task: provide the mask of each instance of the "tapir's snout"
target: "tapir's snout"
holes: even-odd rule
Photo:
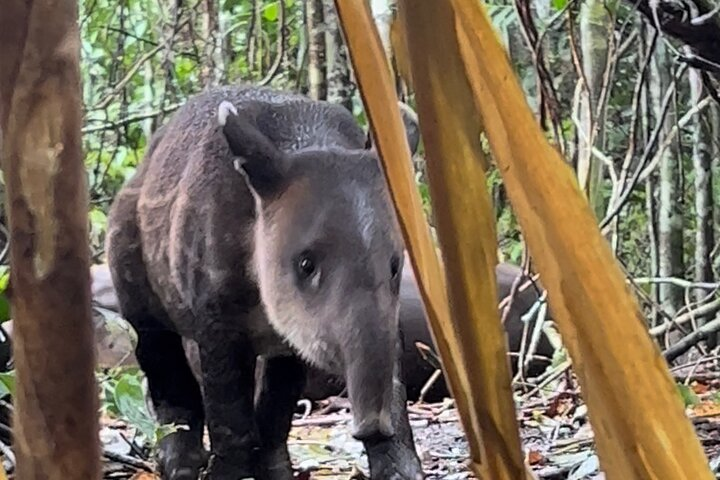
[[[391,437],[395,434],[392,419],[393,383],[398,353],[398,314],[397,301],[390,294],[380,295],[377,292],[367,298],[363,308],[353,308],[352,331],[346,338],[344,352],[345,375],[349,398],[352,404],[353,418],[353,436],[359,440]]]

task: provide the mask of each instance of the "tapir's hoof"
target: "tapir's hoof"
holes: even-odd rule
[[[414,449],[393,440],[389,440],[372,445],[366,445],[370,469],[370,480],[422,480],[426,477],[423,472],[421,463]]]
[[[292,465],[286,446],[282,446],[270,451],[261,452],[258,461],[258,478],[262,480],[294,480]]]
[[[191,442],[187,442],[187,437],[171,437],[165,438],[165,442],[160,449],[159,462],[163,480],[197,480],[201,470],[207,463],[209,453],[203,449],[198,450],[191,447]]]
[[[425,474],[413,468],[410,469],[394,468],[389,470],[385,470],[377,473],[371,472],[370,480],[425,480]]]
[[[229,461],[215,455],[212,455],[208,463],[208,466],[201,477],[202,480],[256,480],[257,477],[244,466],[241,466],[231,460]]]

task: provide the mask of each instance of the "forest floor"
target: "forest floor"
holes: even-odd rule
[[[519,397],[519,422],[525,458],[539,480],[597,480],[606,478],[599,471],[592,430],[587,419],[587,411],[575,389],[559,382],[554,393],[541,392],[538,388]],[[333,398],[314,405],[311,412],[309,403],[304,415],[296,415],[289,442],[289,449],[297,470],[297,480],[364,479],[368,471],[361,444],[351,437],[349,431],[350,417],[345,399]],[[428,480],[460,480],[477,478],[467,469],[468,450],[456,410],[449,399],[443,403],[410,405],[409,412],[417,446]],[[686,399],[687,411],[705,450],[712,468],[716,469],[720,461],[720,376],[695,371],[694,376],[703,377],[700,381],[686,381],[681,393]],[[152,461],[138,459],[126,439],[132,436],[131,429],[116,421],[108,420],[103,430],[106,454],[105,479],[157,480]],[[569,383],[574,380],[566,373]]]

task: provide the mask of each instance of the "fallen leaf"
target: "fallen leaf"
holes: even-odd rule
[[[545,459],[543,455],[538,451],[534,450],[530,450],[527,455],[527,460],[530,465],[536,465],[542,463]]]
[[[706,393],[709,391],[709,386],[705,384],[694,381],[690,385],[692,390],[698,395]]]
[[[138,472],[130,478],[132,479],[130,480],[160,480],[159,476],[153,473],[145,472]]]
[[[689,417],[695,417],[720,416],[720,405],[714,402],[709,401],[705,401],[691,407],[689,407]]]

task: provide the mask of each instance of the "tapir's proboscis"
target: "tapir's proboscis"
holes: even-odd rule
[[[210,480],[235,480],[243,478],[290,480],[293,476],[286,443],[295,405],[303,390],[305,362],[344,379],[353,411],[353,435],[365,445],[372,479],[420,479],[423,475],[407,417],[405,390],[399,379],[398,301],[404,246],[378,157],[350,112],[340,106],[266,88],[241,86],[218,88],[193,97],[155,133],[135,176],[122,188],[111,207],[107,238],[108,261],[122,314],[138,333],[136,357],[146,376],[153,406],[159,421],[186,426],[161,440],[159,458],[164,479],[195,479],[202,470]],[[202,381],[197,383],[183,351],[183,339],[197,343]],[[209,460],[202,445],[203,425],[207,424],[211,445]],[[263,378],[255,385],[255,363],[262,356],[265,365]]]

